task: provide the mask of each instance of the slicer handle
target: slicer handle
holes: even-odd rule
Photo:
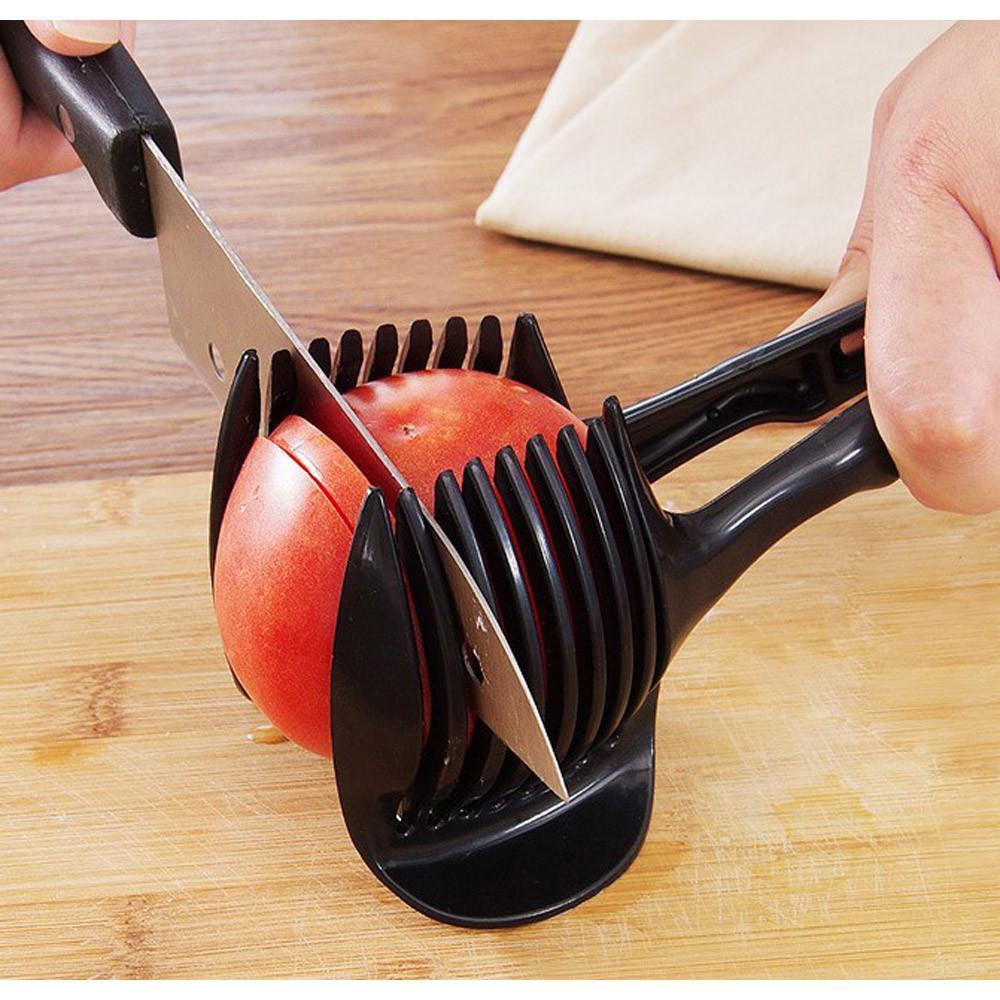
[[[678,643],[743,572],[775,543],[800,524],[843,499],[859,492],[887,486],[898,478],[898,472],[878,432],[866,397],[859,401],[701,509],[691,513],[672,516],[674,593],[667,599]]]
[[[866,303],[861,300],[735,356],[684,383],[626,408],[624,416],[631,440],[647,478],[654,481],[705,450],[747,428],[767,422],[796,422],[816,419],[865,390],[864,351],[844,353],[840,343],[847,334],[864,329]]]
[[[179,173],[182,167],[174,127],[150,86],[123,45],[119,44],[96,56],[82,57],[62,56],[47,49],[30,32],[22,21],[1,21],[0,43],[17,81],[27,98],[57,125],[75,149],[108,207],[131,234],[144,237],[155,237],[155,227],[146,180],[141,137],[149,135]]]

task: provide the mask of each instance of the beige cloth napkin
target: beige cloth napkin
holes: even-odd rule
[[[579,26],[537,110],[490,196],[477,210],[477,224],[521,237],[645,258],[694,268],[821,288],[833,277],[851,231],[863,190],[873,110],[880,92],[909,61],[948,26],[942,22],[584,22]]]

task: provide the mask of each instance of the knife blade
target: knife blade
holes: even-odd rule
[[[251,347],[261,360],[260,377],[266,380],[271,358],[281,350],[290,354],[296,374],[298,412],[342,447],[367,478],[394,502],[406,481],[264,293],[152,139],[143,137],[144,161],[156,231],[169,322],[174,339],[220,402],[224,402],[240,356]],[[434,536],[466,642],[482,668],[483,682],[467,685],[476,712],[493,731],[554,793],[565,801],[569,794],[544,724],[511,649],[494,614],[447,536],[424,506],[424,514]],[[261,434],[269,427],[268,385],[261,385],[262,415]]]

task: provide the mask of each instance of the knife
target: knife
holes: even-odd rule
[[[57,125],[76,150],[108,207],[132,235],[157,238],[169,323],[174,338],[219,401],[224,403],[240,357],[248,349],[257,350],[262,380],[269,377],[271,357],[286,350],[293,362],[298,390],[297,411],[340,446],[374,486],[384,491],[391,506],[407,482],[272,304],[185,185],[173,125],[129,53],[119,44],[94,57],[66,57],[51,52],[39,43],[21,21],[0,21],[0,43],[24,95]],[[464,636],[480,663],[485,683],[467,686],[477,715],[562,800],[569,798],[565,782],[541,718],[501,626],[447,536],[424,507],[449,584]],[[264,402],[259,432],[266,434],[270,417]],[[270,401],[269,386],[261,385],[261,401]]]

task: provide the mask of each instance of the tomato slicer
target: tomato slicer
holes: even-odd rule
[[[661,511],[649,484],[699,453],[755,424],[813,420],[864,392],[864,353],[844,353],[841,341],[864,327],[864,303],[857,303],[730,359],[685,383],[624,410],[613,395],[588,425],[585,443],[570,426],[558,435],[555,455],[539,435],[520,457],[509,448],[438,475],[434,513],[498,615],[543,716],[571,795],[564,803],[545,791],[482,725],[466,731],[465,693],[476,684],[435,559],[411,499],[402,497],[394,521],[377,489],[368,495],[353,540],[335,640],[331,686],[331,722],[338,789],[346,823],[359,852],[375,874],[412,906],[438,919],[466,926],[501,926],[549,917],[588,898],[622,874],[643,844],[652,808],[656,701],[663,672],[686,635],[751,563],[795,526],[849,495],[895,482],[896,473],[864,398],[709,504],[689,514]],[[340,388],[431,365],[499,373],[506,352],[505,375],[567,404],[565,394],[534,317],[519,316],[505,353],[497,317],[482,319],[470,348],[466,321],[453,316],[436,342],[426,319],[413,323],[402,346],[394,325],[379,326],[366,355],[359,331],[347,331],[336,345],[319,338],[309,348]],[[421,742],[422,689],[406,585],[412,590],[430,675],[432,739]],[[224,508],[225,482],[252,441],[221,435],[217,518]],[[248,376],[249,400],[236,393],[222,426],[240,426],[240,407],[258,408]]]
[[[861,303],[745,353],[672,390],[623,410],[613,395],[587,424],[586,441],[565,427],[554,450],[536,436],[521,455],[509,447],[438,475],[432,513],[427,510],[340,395],[358,382],[431,367],[461,368],[505,375],[566,404],[565,394],[534,317],[519,316],[506,344],[495,316],[480,321],[470,350],[468,326],[453,317],[436,340],[429,322],[413,323],[402,345],[396,327],[380,326],[367,353],[358,331],[301,345],[183,185],[173,126],[122,47],[89,59],[66,59],[41,49],[20,22],[3,22],[0,40],[23,90],[73,141],[104,199],[131,233],[158,237],[172,332],[224,406],[213,474],[209,542],[213,562],[226,503],[253,442],[291,413],[300,414],[341,445],[371,484],[355,526],[333,643],[330,706],[334,769],[346,827],[363,860],[383,883],[418,911],[455,925],[493,927],[538,920],[575,906],[619,877],[641,848],[652,811],[656,701],[663,673],[683,638],[746,567],[793,527],[851,493],[892,483],[896,472],[863,399],[700,510],[688,513],[663,512],[649,483],[705,449],[756,423],[815,419],[864,391],[863,357],[842,351],[841,339],[864,324]]]

